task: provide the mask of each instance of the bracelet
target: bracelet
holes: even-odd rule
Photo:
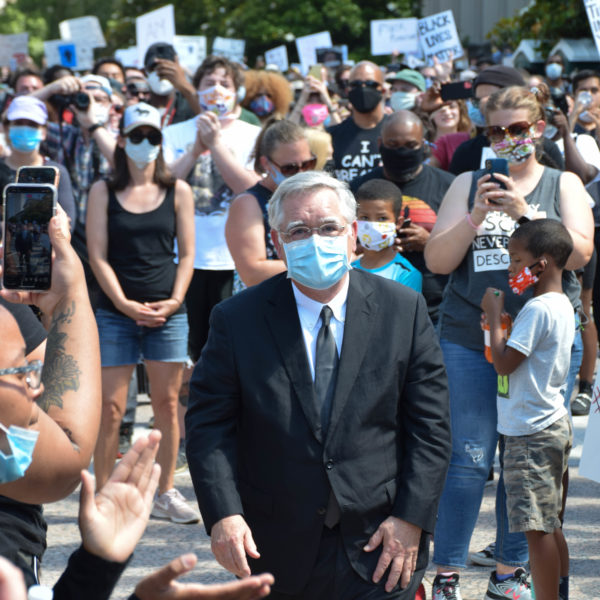
[[[182,301],[181,301],[174,297],[171,297],[170,300],[173,300],[178,303],[179,307],[180,306],[182,305]]]
[[[103,125],[99,123],[95,123],[88,128],[88,132],[89,134],[93,134],[96,130],[102,127],[103,127]]]
[[[471,228],[476,231],[479,229],[479,226],[474,223],[472,219],[471,215],[468,211],[465,216],[466,221]]]

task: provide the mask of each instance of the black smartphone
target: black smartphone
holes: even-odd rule
[[[49,221],[56,213],[57,192],[55,186],[48,184],[17,184],[8,184],[4,189],[3,232],[4,255],[3,262],[3,285],[6,289],[30,291],[48,291],[51,283],[51,245],[48,231]]]
[[[494,173],[498,173],[506,176],[507,177],[509,176],[508,163],[507,159],[501,158],[496,158],[492,159],[485,159],[485,171],[490,174],[490,181],[498,184],[501,189],[506,189],[506,185],[501,181],[494,177]],[[493,204],[501,204],[490,199],[489,198],[489,202]]]
[[[455,82],[443,84],[442,83],[440,91],[441,99],[444,101],[463,99],[467,99],[473,97],[473,86],[471,81],[466,81],[462,82]]]
[[[58,187],[59,179],[59,171],[57,167],[51,166],[34,167],[26,166],[18,168],[16,182],[26,184],[50,184]]]
[[[402,229],[410,227],[412,223],[412,221],[410,218],[406,218],[403,222],[401,228]]]

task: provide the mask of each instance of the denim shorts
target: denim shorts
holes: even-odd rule
[[[506,489],[509,526],[510,531],[543,531],[549,534],[561,525],[558,517],[562,504],[562,478],[567,467],[572,441],[572,431],[569,416],[565,415],[544,429],[530,435],[505,437],[504,460],[504,480]]]
[[[97,309],[95,314],[100,338],[101,363],[102,367],[122,366],[136,364],[142,359],[163,362],[186,362],[187,358],[188,330],[188,322],[186,313],[171,315],[165,324],[159,327],[151,327],[139,326],[129,317],[104,309]]]

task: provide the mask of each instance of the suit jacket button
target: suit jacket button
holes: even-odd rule
[[[327,470],[331,470],[332,469],[334,464],[333,460],[329,459],[326,464],[326,468]]]
[[[317,510],[317,514],[321,516],[325,515],[326,513],[326,508],[324,507],[319,507]]]

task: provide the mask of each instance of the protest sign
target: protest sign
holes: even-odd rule
[[[600,483],[600,461],[598,457],[600,456],[600,371],[596,377],[592,394],[592,402],[590,408],[588,420],[579,467],[579,474],[582,476]]]
[[[217,36],[214,40],[212,50],[213,55],[221,55],[238,62],[243,62],[245,47],[245,40],[221,37]]]
[[[182,36],[176,35],[173,44],[180,64],[189,71],[193,73],[206,57],[207,41],[205,36]]]
[[[427,64],[433,64],[433,58],[436,57],[440,62],[444,62],[452,58],[455,59],[463,55],[463,49],[457,31],[452,11],[448,10],[423,18],[418,21],[419,40],[424,57]]]
[[[86,70],[93,68],[93,49],[88,46],[84,46],[65,40],[48,40],[43,42],[47,66],[61,65],[76,70]]]
[[[265,52],[265,62],[267,65],[272,64],[277,66],[279,70],[283,73],[287,71],[289,66],[288,59],[287,49],[285,45],[282,45]]]
[[[373,56],[390,54],[395,51],[406,54],[414,54],[419,52],[418,18],[401,18],[399,19],[393,19],[373,20],[370,25],[371,33],[371,53]]]
[[[324,65],[329,68],[335,68],[341,65],[344,59],[344,52],[341,46],[335,46],[337,47],[325,48],[316,48],[316,54],[317,62]]]
[[[331,35],[329,31],[325,31],[301,37],[296,39],[296,46],[303,74],[307,74],[310,67],[311,66],[317,63],[316,52],[317,48],[327,48],[332,47]]]
[[[115,52],[115,56],[124,66],[143,67],[141,63],[139,58],[137,46],[133,46],[123,49],[117,49]]]
[[[591,31],[593,35],[595,43],[599,53],[600,53],[600,0],[585,0],[585,6]]]
[[[143,64],[145,54],[148,47],[156,42],[165,42],[173,45],[175,33],[174,6],[170,4],[145,14],[136,19],[136,42],[140,64]]]
[[[98,17],[94,16],[85,16],[83,17],[66,20],[59,23],[60,36],[64,40],[69,40],[81,46],[88,46],[91,48],[105,48],[106,44]]]
[[[0,66],[8,66],[13,69],[24,60],[28,53],[28,33],[20,33],[18,34],[14,34],[0,35]]]

